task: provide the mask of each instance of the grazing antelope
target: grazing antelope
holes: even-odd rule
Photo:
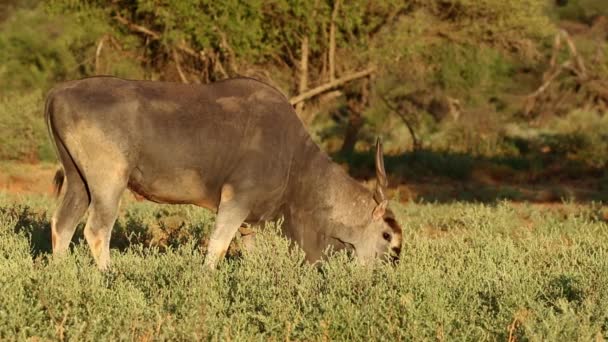
[[[217,215],[204,264],[213,269],[224,254],[240,226],[245,222],[253,224],[284,217],[283,233],[303,249],[309,262],[319,260],[327,247],[352,250],[361,263],[380,257],[399,258],[403,232],[386,204],[385,189],[387,184],[381,144],[376,145],[377,186],[374,194],[351,178],[314,143],[286,98],[271,86],[249,78],[236,78],[205,85],[126,80],[113,77],[92,77],[60,84],[50,91],[46,99],[45,119],[62,167],[55,176],[58,193],[65,177],[67,182],[64,196],[52,219],[52,243],[54,256],[66,252],[78,222],[89,208],[84,234],[99,269],[109,267],[110,234],[116,219],[121,196],[127,188],[150,201],[172,204],[192,204],[216,211]]]

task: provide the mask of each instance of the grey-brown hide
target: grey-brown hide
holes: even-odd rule
[[[45,115],[67,181],[65,194],[52,219],[53,254],[60,255],[66,251],[77,223],[88,208],[89,212],[84,235],[100,269],[109,265],[109,241],[121,195],[127,188],[151,201],[174,204],[193,204],[217,211],[217,218],[210,240],[205,263],[212,268],[221,259],[242,222],[254,223],[284,217],[283,232],[302,248],[310,261],[319,260],[328,246],[353,249],[360,260],[367,261],[388,252],[397,257],[401,244],[401,230],[387,209],[383,191],[386,181],[380,146],[377,147],[377,171],[379,179],[376,196],[352,179],[314,144],[286,98],[274,88],[253,79],[237,78],[206,85],[192,85],[164,82],[124,80],[112,77],[93,77],[57,85],[47,96]]]

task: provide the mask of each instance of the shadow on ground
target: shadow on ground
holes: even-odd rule
[[[26,235],[30,241],[32,256],[35,258],[44,254],[52,253],[51,232],[50,222],[46,212],[37,212],[26,206],[16,206],[0,208],[0,214],[14,222],[14,233]],[[112,248],[116,248],[123,251],[130,246],[139,244],[149,247],[151,239],[147,235],[150,230],[147,224],[140,222],[135,222],[131,219],[127,218],[125,222],[117,221],[114,227],[111,242]],[[80,223],[77,227],[72,240],[72,245],[81,243],[85,243],[83,231],[84,223]]]
[[[111,248],[123,252],[131,247],[140,246],[146,248],[155,247],[162,253],[169,249],[176,248],[188,242],[192,242],[201,248],[206,248],[208,233],[213,221],[189,220],[183,215],[160,208],[145,215],[137,215],[127,210],[121,215],[114,225],[110,242]],[[0,216],[12,226],[15,233],[29,238],[31,255],[35,258],[52,253],[50,217],[52,214],[45,211],[39,211],[26,205],[13,205],[15,206],[0,207]],[[71,247],[81,244],[86,244],[83,231],[86,220],[86,216],[77,226],[73,237]],[[227,257],[233,257],[240,253],[239,243],[234,242],[230,247]]]
[[[488,203],[504,200],[539,202],[561,202],[565,200],[577,202],[608,201],[608,172],[603,168],[591,166],[580,160],[569,159],[565,155],[534,153],[516,157],[478,157],[464,153],[419,150],[398,155],[385,156],[386,169],[389,176],[389,186],[394,197],[402,201],[414,200],[418,201],[443,202],[463,201]],[[349,174],[360,181],[371,181],[375,178],[374,158],[372,153],[355,153],[348,154],[333,154],[334,160],[348,168]]]

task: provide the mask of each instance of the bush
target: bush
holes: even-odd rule
[[[290,249],[290,242],[278,235],[278,229],[273,224],[258,232],[258,248],[237,258],[227,259],[214,273],[203,269],[203,252],[195,239],[166,248],[134,244],[118,251],[112,244],[113,267],[106,273],[97,272],[85,242],[76,243],[72,254],[57,260],[39,249],[32,250],[32,245],[40,242],[40,231],[48,229],[49,208],[54,206],[48,199],[37,197],[24,199],[22,207],[10,203],[15,199],[0,195],[0,271],[0,338],[93,340],[142,339],[167,340],[269,340],[413,340],[443,338],[450,340],[506,340],[510,334],[521,340],[586,340],[608,338],[608,260],[602,257],[607,249],[608,230],[593,208],[570,204],[554,210],[541,210],[528,206],[464,204],[411,204],[406,207],[395,206],[396,215],[404,225],[404,243],[401,261],[396,267],[381,264],[363,268],[339,253],[316,267],[304,262],[300,249]],[[141,203],[128,203],[118,222],[134,218],[137,232],[152,229],[171,213],[179,215],[188,223],[181,229],[187,234],[193,225],[211,225],[211,217],[201,210],[183,206],[176,209]]]
[[[91,74],[91,49],[95,49],[95,42],[108,27],[100,18],[74,13],[55,15],[46,11],[45,6],[39,5],[32,9],[19,9],[1,26],[0,35],[0,91],[7,92],[39,90],[44,91],[48,90],[53,82],[80,77]]]
[[[608,8],[604,0],[565,0],[567,1],[562,1],[565,5],[557,7],[557,12],[558,16],[563,19],[576,20],[588,21],[592,18],[599,15],[608,15]]]
[[[568,158],[582,161],[595,168],[602,168],[606,166],[608,161],[608,135],[604,132],[608,132],[608,114],[601,114],[594,111],[576,110],[564,117],[555,119],[546,126],[545,140],[549,147],[553,148],[553,152],[563,155]]]
[[[0,98],[0,145],[0,160],[15,160],[28,161],[32,162],[41,160],[50,161],[55,160],[56,156],[50,140],[44,119],[44,106],[41,92],[34,91],[26,95],[9,96],[4,98]]]

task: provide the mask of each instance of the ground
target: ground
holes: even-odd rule
[[[391,203],[404,229],[404,245],[401,260],[396,266],[380,264],[362,268],[341,253],[314,267],[305,262],[301,250],[288,248],[290,242],[280,237],[272,224],[258,231],[258,249],[250,254],[236,248],[214,273],[203,269],[205,242],[215,218],[209,211],[188,205],[170,206],[129,199],[124,202],[111,239],[112,268],[104,273],[97,271],[82,235],[82,224],[77,231],[71,254],[61,259],[50,258],[49,217],[56,205],[49,186],[55,165],[21,166],[2,167],[2,180],[12,179],[11,186],[0,192],[0,339],[61,340],[127,339],[132,340],[241,340],[245,339],[324,340],[598,340],[608,339],[608,226],[601,203],[569,200],[534,204],[493,199],[489,204],[460,201]]]
[[[511,170],[508,177],[504,176],[505,172],[481,165],[473,168],[468,180],[455,180],[443,177],[418,177],[414,180],[409,180],[402,177],[391,177],[391,187],[388,192],[394,200],[404,203],[411,201],[449,202],[454,201],[491,202],[503,199],[507,199],[516,202],[528,202],[553,206],[561,203],[565,200],[580,202],[586,202],[605,198],[601,186],[601,180],[596,177],[569,179],[558,179],[546,173],[533,178],[520,171],[521,176],[516,174]],[[8,162],[0,162],[0,191],[12,194],[52,194],[54,190],[52,181],[59,164],[52,163],[34,163]],[[374,186],[375,179],[367,175],[368,180],[364,181],[370,188]],[[136,198],[132,193],[127,191],[126,198]]]

